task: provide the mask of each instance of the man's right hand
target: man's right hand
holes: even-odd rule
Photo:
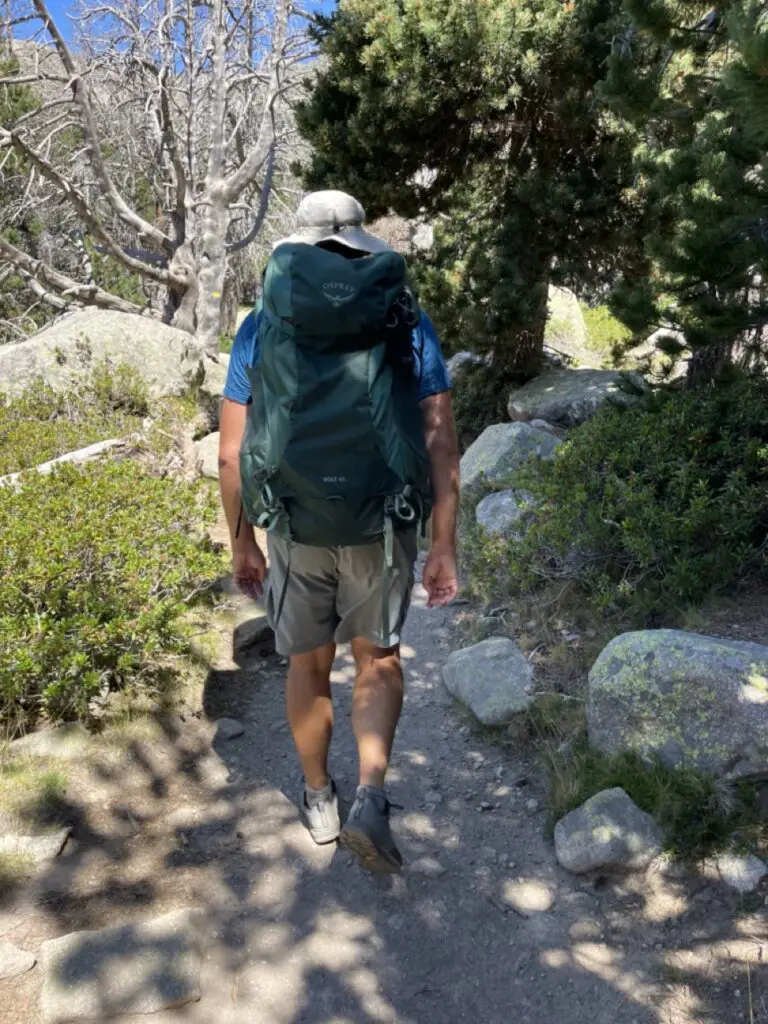
[[[235,584],[242,593],[254,600],[258,600],[263,596],[265,579],[267,570],[266,561],[263,553],[254,540],[245,545],[237,546],[233,551],[233,576]]]

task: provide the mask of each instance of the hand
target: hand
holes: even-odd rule
[[[423,572],[423,584],[428,597],[427,608],[433,608],[443,607],[451,603],[456,596],[458,588],[458,578],[456,558],[454,549],[433,547],[428,555]]]
[[[265,556],[254,540],[246,546],[241,548],[235,548],[233,552],[233,576],[235,584],[242,593],[254,600],[258,600],[263,596],[264,584],[267,570]]]

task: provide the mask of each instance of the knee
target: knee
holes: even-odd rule
[[[356,659],[357,677],[396,689],[403,690],[403,676],[399,653],[394,651],[375,651],[364,657]]]
[[[288,675],[294,679],[300,679],[320,685],[327,684],[329,680],[335,651],[325,648],[320,648],[301,655],[295,655],[290,658]]]

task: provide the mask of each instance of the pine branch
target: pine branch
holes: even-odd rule
[[[260,232],[268,210],[275,167],[275,147],[274,142],[269,154],[264,182],[262,186],[258,208],[251,228],[247,235],[236,242],[227,245],[227,251],[231,254],[241,251],[254,241]]]

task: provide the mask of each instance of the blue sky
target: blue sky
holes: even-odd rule
[[[49,9],[59,28],[66,37],[70,37],[72,23],[70,19],[66,17],[67,13],[74,13],[75,5],[71,0],[48,0]],[[336,0],[315,0],[315,9],[319,8],[324,11],[330,11],[336,6]]]
[[[74,9],[74,5],[67,0],[49,0],[49,9],[51,14],[54,18],[60,31],[68,37],[71,33],[72,21],[66,17],[66,14]]]

